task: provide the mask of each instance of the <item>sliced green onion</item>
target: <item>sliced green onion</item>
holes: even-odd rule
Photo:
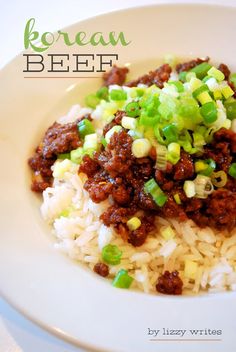
[[[198,173],[206,169],[207,168],[207,164],[203,161],[199,160],[200,161],[196,161],[194,164],[196,174],[197,173]]]
[[[225,76],[224,76],[223,72],[222,72],[214,67],[211,67],[209,71],[207,73],[209,76],[214,77],[218,82],[219,80],[219,82],[224,80]]]
[[[195,99],[197,99],[199,95],[203,93],[204,92],[208,92],[209,90],[208,86],[206,84],[202,84],[201,86],[194,90],[192,94]]]
[[[139,218],[137,217],[133,217],[126,222],[128,223],[126,223],[130,231],[134,231],[138,229],[141,225],[141,222]]]
[[[185,97],[181,97],[179,107],[178,105],[177,112],[178,114],[184,117],[191,117],[191,118],[197,114],[198,112],[199,107],[197,102],[196,101],[196,100],[189,96],[183,96]]]
[[[236,117],[236,100],[234,98],[231,98],[227,99],[224,103],[224,105],[226,109],[227,118],[231,120],[235,119]]]
[[[138,102],[130,102],[130,103],[126,105],[125,110],[126,114],[131,117],[135,117],[139,116],[140,112],[140,110]]]
[[[100,99],[95,95],[97,94],[92,94],[88,95],[85,99],[85,104],[89,107],[95,109],[98,104],[100,103]]]
[[[206,159],[205,161],[208,166],[208,167],[205,171],[204,170],[202,174],[208,176],[210,176],[212,173],[216,168],[216,163],[213,159],[209,158],[211,159]]]
[[[196,78],[196,73],[194,72],[188,71],[190,72],[187,72],[186,79],[187,83],[188,81],[189,83],[192,78]]]
[[[122,127],[126,128],[124,129],[135,130],[137,126],[137,119],[133,118],[134,117],[123,116],[122,119],[121,123]]]
[[[200,160],[195,162],[195,172],[201,174],[201,175],[210,176],[212,174],[216,167],[216,164],[214,160],[212,159],[209,159],[205,160]]]
[[[217,119],[217,108],[215,102],[211,101],[213,102],[208,102],[200,107],[200,112],[206,124],[210,124],[216,121]]]
[[[111,100],[118,101],[123,101],[127,99],[127,93],[121,89],[114,89],[110,91],[109,95]]]
[[[119,288],[124,288],[128,289],[131,285],[134,279],[129,275],[128,274],[127,270],[121,269],[117,274],[114,279],[112,283],[113,286]]]
[[[167,160],[171,162],[171,163],[175,165],[180,159],[180,145],[177,143],[173,143],[175,142],[168,144],[168,149]]]
[[[176,195],[175,193],[173,197],[175,201],[175,202],[179,205],[182,203],[180,197],[178,193],[176,193]]]
[[[222,99],[222,95],[220,90],[215,90],[214,89],[213,94],[215,100],[219,100]]]
[[[196,90],[198,88],[202,86],[203,82],[199,79],[195,77],[192,77],[189,82],[189,88],[192,92]]]
[[[182,82],[178,81],[168,81],[168,84],[173,85],[176,87],[177,91],[177,92],[181,93],[184,92],[184,87]]]
[[[236,179],[236,163],[232,163],[229,169],[228,174],[232,177]]]
[[[65,173],[69,171],[71,167],[71,161],[67,159],[63,159],[65,160],[58,161],[54,164],[53,175],[53,177],[58,178],[63,178]]]
[[[107,263],[107,264],[116,265],[120,264],[121,259],[122,255],[122,251],[120,251],[118,247],[115,245],[107,244],[109,245],[104,246],[102,250],[102,257],[103,261]]]
[[[173,143],[175,142],[171,143],[168,145],[168,152],[177,156],[180,156],[180,145],[177,143]]]
[[[195,72],[197,77],[197,78],[202,79],[205,77],[212,66],[208,63],[206,62],[204,62],[191,69],[191,72]]]
[[[212,77],[208,76],[205,76],[202,80],[203,83],[205,83]]]
[[[168,226],[166,227],[161,229],[160,232],[162,237],[167,241],[175,237],[175,231],[170,227],[172,226]]]
[[[105,149],[107,145],[108,144],[105,138],[103,137],[101,137],[101,143],[104,147]]]
[[[168,152],[167,151],[167,147],[163,145],[159,144],[158,144],[156,148],[156,155],[157,153],[156,160],[156,168],[159,170],[166,170],[167,162],[167,156]]]
[[[98,138],[96,133],[91,134],[85,135],[85,137],[83,147],[84,151],[89,150],[93,150],[95,151],[98,147]]]
[[[80,147],[76,149],[71,151],[70,154],[70,158],[72,162],[78,164],[82,161],[83,153],[83,149],[84,148]]]
[[[202,105],[212,101],[212,99],[209,93],[208,92],[204,92],[200,94],[199,95],[197,98],[198,100]]]
[[[201,147],[205,145],[206,143],[206,142],[202,134],[195,132],[193,134],[193,141],[194,147]]]
[[[232,73],[229,78],[230,82],[232,82],[236,89],[236,73]]]
[[[105,87],[101,87],[96,93],[96,95],[99,99],[108,100],[108,88],[104,86]]]
[[[213,172],[211,176],[212,184],[218,188],[224,187],[226,185],[228,178],[227,180],[227,175],[223,170],[219,170],[221,171]]]
[[[179,78],[182,82],[186,82],[186,78],[187,72],[185,71],[183,71],[179,73]]]
[[[173,124],[169,124],[171,125],[168,125],[163,128],[162,129],[163,134],[165,137],[168,143],[176,142],[178,139],[177,128]]]
[[[195,280],[196,278],[196,276],[198,268],[198,264],[195,262],[191,260],[187,259],[185,261],[184,272],[184,276],[188,279]]]
[[[212,185],[211,178],[203,175],[197,175],[197,176],[193,182],[194,182],[195,188],[195,196],[198,198],[204,199],[208,197],[208,195],[212,193],[214,190],[213,183]]]
[[[168,199],[168,198],[163,192],[154,179],[153,178],[144,184],[144,189],[145,193],[147,193],[151,195],[156,204],[160,207],[161,207],[165,204]]]
[[[87,119],[84,119],[77,124],[79,125],[77,125],[80,136],[80,137],[84,138],[87,135],[92,134],[96,131],[95,130],[91,122]]]
[[[229,99],[228,98],[234,95],[234,91],[232,89],[229,85],[226,85],[221,88],[221,92],[223,95],[225,99]]]
[[[190,181],[188,180],[184,182],[184,184],[183,188],[185,193],[188,198],[190,198],[194,197],[196,193],[195,189],[195,185],[193,181]]]
[[[133,141],[131,149],[132,149],[132,153],[136,158],[140,158],[148,156],[149,153],[152,146],[148,139],[144,138],[139,138],[141,139],[136,139]]]
[[[163,145],[167,144],[167,142],[163,137],[162,131],[158,125],[157,124],[154,128],[154,133],[156,138],[159,143]]]
[[[147,126],[155,126],[158,121],[159,123],[160,117],[158,115],[154,116],[148,116],[144,113],[142,113],[139,119],[139,121],[140,125]]]

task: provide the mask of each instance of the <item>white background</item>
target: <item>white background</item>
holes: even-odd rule
[[[236,4],[236,0],[201,0],[197,1],[187,0],[174,0],[170,1],[160,0],[68,0],[64,1],[54,0],[13,0],[0,0],[0,70],[4,66],[24,49],[23,44],[23,38],[24,28],[27,20],[32,17],[36,18],[36,23],[37,29],[40,33],[48,31],[52,32],[83,19],[107,12],[119,9],[150,4],[172,2],[190,2],[222,4]],[[82,350],[72,346],[52,336],[27,320],[7,304],[4,300],[0,299],[0,352],[78,352]]]

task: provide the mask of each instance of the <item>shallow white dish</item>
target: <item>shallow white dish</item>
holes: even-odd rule
[[[24,61],[21,54],[0,72],[0,116],[1,204],[0,208],[1,220],[0,273],[1,291],[3,295],[11,304],[28,317],[48,330],[78,345],[101,351],[143,352],[160,350],[165,351],[197,351],[204,346],[204,351],[231,351],[235,342],[233,323],[235,319],[236,297],[234,293],[217,294],[198,297],[183,297],[153,296],[135,292],[115,289],[107,282],[54,250],[53,241],[39,214],[39,200],[29,190],[30,176],[26,161],[43,132],[58,116],[63,115],[73,103],[81,102],[87,93],[96,90],[100,83],[99,79],[25,79],[23,71]],[[71,36],[81,30],[89,32],[102,31],[123,31],[131,43],[128,47],[122,47],[91,49],[86,47],[82,52],[119,53],[119,64],[131,63],[131,71],[134,76],[158,65],[160,58],[167,53],[173,53],[180,57],[209,55],[215,62],[224,62],[236,71],[235,20],[236,8],[200,5],[165,5],[146,7],[112,13],[87,20],[65,29]],[[160,341],[149,341],[154,336],[148,335],[148,329],[202,329],[206,328],[222,330],[221,341],[184,341],[180,342]],[[73,53],[74,48],[67,49],[59,41],[53,49],[57,52]],[[163,339],[169,336],[158,336]],[[213,336],[202,336],[208,339]]]

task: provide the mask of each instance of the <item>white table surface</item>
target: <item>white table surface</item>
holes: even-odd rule
[[[11,60],[23,50],[23,38],[24,28],[27,20],[32,17],[36,17],[38,32],[54,31],[86,18],[99,14],[119,9],[150,4],[161,3],[166,3],[191,2],[236,5],[236,0],[170,0],[68,0],[41,0],[37,1],[27,0],[0,0],[1,21],[0,22],[0,41],[1,45],[0,56],[0,70]],[[2,299],[0,299],[0,352],[82,352],[83,350],[66,343],[43,330],[25,318],[11,307]],[[60,1],[64,9],[61,13],[55,10],[59,7]]]

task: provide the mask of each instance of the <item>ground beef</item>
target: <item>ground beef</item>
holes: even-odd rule
[[[120,207],[116,205],[111,205],[100,217],[100,218],[106,226],[109,226],[113,224],[117,224],[115,225],[122,223],[126,224],[127,221],[130,214],[130,209],[128,208]]]
[[[124,130],[117,133],[115,132],[112,136],[110,142],[107,147],[108,151],[103,152],[98,155],[97,160],[98,162],[106,171],[112,178],[116,177],[118,175],[124,174],[128,171],[131,166],[133,157],[132,156],[131,148],[133,140]]]
[[[135,87],[139,84],[144,84],[148,86],[155,84],[160,88],[164,88],[163,87],[164,82],[168,81],[172,70],[170,66],[168,64],[164,64],[154,71],[150,71],[149,73],[142,76],[137,79],[131,81],[126,84],[127,86],[131,87]]]
[[[47,130],[44,136],[42,141],[36,149],[34,156],[29,159],[28,162],[29,165],[34,172],[32,183],[32,190],[37,192],[41,192],[47,187],[51,186],[52,180],[52,174],[51,167],[57,158],[58,155],[64,153],[68,153],[72,150],[77,148],[82,145],[79,136],[78,127],[77,129],[78,122],[86,118],[87,119],[91,120],[91,116],[87,114],[77,119],[74,123],[60,124],[56,122],[51,126]]]
[[[83,172],[84,173],[89,177],[91,177],[95,175],[100,168],[99,164],[93,159],[88,155],[85,155],[82,160],[82,164],[81,162],[79,169],[79,172]]]
[[[215,139],[216,143],[218,142],[227,142],[230,144],[230,148],[232,153],[236,153],[236,133],[231,130],[225,128],[221,128],[221,129],[217,131],[214,135],[214,141]],[[214,146],[214,143],[213,144]]]
[[[177,181],[182,180],[190,179],[193,177],[194,173],[194,166],[192,158],[189,154],[183,151],[181,153],[181,157],[177,164],[175,164],[173,168],[174,172],[173,178]]]
[[[126,79],[126,76],[129,71],[127,67],[120,68],[116,66],[113,66],[111,70],[108,72],[104,73],[103,77],[104,83],[105,86],[114,85],[123,85]]]
[[[52,183],[52,178],[43,176],[39,173],[35,172],[32,178],[31,190],[35,192],[42,193],[47,187],[51,187]]]
[[[187,62],[178,64],[176,67],[176,71],[179,73],[184,71],[188,71],[200,64],[204,62],[208,62],[209,61],[209,57],[207,57],[204,59],[198,58],[194,60],[191,60]]]
[[[54,163],[56,158],[54,157],[53,157],[49,159],[44,158],[41,152],[41,149],[38,147],[33,157],[29,158],[28,163],[30,167],[33,171],[33,174],[31,188],[32,191],[41,193],[42,192],[48,187],[50,187],[52,183],[52,172],[51,167]]]
[[[113,187],[112,196],[115,202],[120,205],[124,205],[129,204],[132,198],[131,194],[132,190],[132,188],[130,187],[126,187],[126,186],[121,184]]]
[[[149,232],[153,231],[155,227],[154,225],[155,217],[152,215],[147,215],[149,216],[144,216],[141,220],[141,224],[139,228],[137,230],[130,232],[128,238],[128,242],[135,246],[135,247],[140,246],[144,243],[147,237]]]
[[[224,189],[220,189],[213,192],[212,195],[207,198],[206,203],[206,215],[209,219],[209,224],[219,229],[223,229],[227,228],[231,231],[236,225],[236,194],[229,190]]]
[[[113,186],[109,179],[107,175],[104,171],[99,171],[95,176],[95,177],[88,178],[84,185],[84,189],[88,191],[90,197],[95,203],[99,203],[104,200],[108,198],[108,197],[112,192]]]
[[[158,211],[158,208],[156,204],[150,195],[149,195],[145,193],[143,188],[139,189],[135,189],[135,200],[138,206],[143,210],[154,210]]]
[[[36,150],[36,152],[34,156],[30,158],[29,157],[28,163],[32,170],[43,177],[50,177],[52,176],[52,172],[51,167],[55,161],[56,159],[55,157],[53,158],[48,159],[44,158],[40,152]]]
[[[170,271],[165,271],[164,274],[159,277],[156,286],[156,290],[161,293],[166,294],[181,295],[182,293],[183,282],[179,276],[179,275],[178,271],[168,272]]]
[[[42,144],[42,153],[43,157],[47,159],[59,154],[69,152],[74,149],[78,148],[82,144],[79,138],[78,130],[77,126],[77,122],[65,124],[60,124],[55,122],[47,131],[43,139]]]
[[[185,212],[183,206],[176,203],[172,196],[169,196],[166,203],[164,205],[161,209],[161,212],[162,216],[169,218],[179,218],[180,221],[188,220]]]
[[[222,128],[214,134],[214,139],[212,143],[211,144],[204,147],[204,159],[211,158],[216,162],[218,170],[222,170],[226,172],[227,173],[229,168],[231,164],[234,160],[234,155],[236,152],[236,135],[233,131],[225,129],[226,128]]]
[[[200,210],[203,206],[204,200],[199,198],[189,198],[186,203],[186,207],[185,210],[187,214],[193,213]]]
[[[146,157],[145,158],[141,158],[137,159],[136,160],[133,166],[133,173],[135,178],[141,179],[144,181],[146,181],[150,179],[154,169],[154,164],[152,160],[150,158]]]
[[[231,72],[230,71],[227,65],[226,65],[222,63],[221,63],[218,68],[224,75],[226,80],[228,80]]]
[[[108,265],[105,264],[105,263],[97,262],[99,263],[95,264],[94,269],[93,268],[94,272],[95,272],[99,275],[103,277],[107,277],[109,274],[109,269]]]
[[[155,173],[155,178],[158,184],[164,192],[165,191],[170,191],[174,186],[174,182],[168,178],[166,176],[165,172],[161,170],[156,170]]]

